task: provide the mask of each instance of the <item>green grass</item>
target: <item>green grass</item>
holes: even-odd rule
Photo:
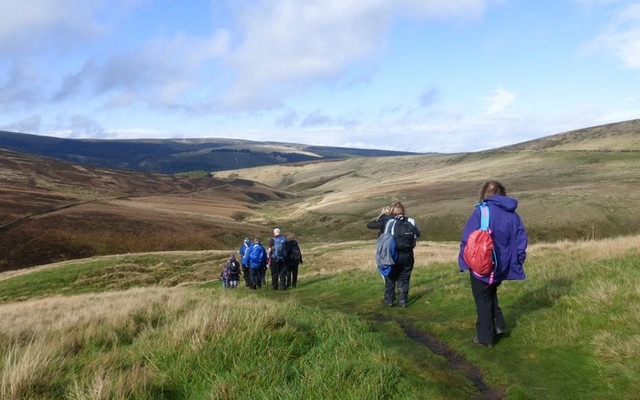
[[[636,332],[640,322],[640,251],[632,246],[620,250],[615,241],[538,246],[530,252],[526,267],[527,281],[503,283],[498,292],[507,323],[507,334],[493,349],[473,346],[475,312],[467,275],[458,272],[455,262],[434,262],[419,258],[412,277],[409,308],[381,307],[382,281],[374,270],[317,273],[320,267],[329,268],[324,248],[307,248],[298,288],[287,291],[224,290],[208,274],[224,257],[213,253],[132,255],[73,262],[1,280],[0,331],[0,367],[3,398],[54,398],[275,399],[456,399],[489,398],[524,399],[633,399],[640,389],[640,335]],[[342,244],[333,251],[350,252],[348,244]]]

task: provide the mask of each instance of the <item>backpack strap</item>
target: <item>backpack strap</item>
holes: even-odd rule
[[[385,228],[383,233],[387,233],[392,235],[394,234],[395,220],[394,218],[390,218],[385,224]]]
[[[481,219],[480,230],[487,231],[488,231],[490,214],[489,208],[486,203],[483,202],[478,205],[480,209],[481,217]]]
[[[480,230],[487,231],[491,233],[489,226],[490,213],[489,208],[486,202],[482,202],[478,204],[480,210],[481,216]],[[492,253],[493,257],[494,265],[489,276],[489,280],[488,285],[489,287],[494,281],[495,271],[497,267],[497,257],[495,251],[495,247]]]

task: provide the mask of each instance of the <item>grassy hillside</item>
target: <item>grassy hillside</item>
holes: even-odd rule
[[[640,151],[640,120],[631,120],[617,123],[591,127],[549,136],[498,149],[506,151],[520,151],[524,150],[531,151],[541,150],[552,151],[604,151],[625,152],[630,151],[635,152]]]
[[[1,215],[0,242],[4,272],[0,273],[0,397],[10,399],[247,399],[252,398],[405,399],[634,399],[640,390],[639,309],[640,216],[637,210],[640,159],[634,146],[638,124],[631,122],[584,131],[482,153],[349,159],[237,170],[196,177],[146,174],[87,167],[0,150]],[[528,280],[502,284],[499,297],[507,322],[507,333],[494,349],[472,345],[475,313],[467,275],[457,272],[458,237],[484,180],[500,179],[520,202],[519,210],[532,240],[525,266]],[[288,291],[223,290],[218,279],[224,260],[237,249],[242,236],[258,234],[266,238],[275,225],[299,235],[304,256],[299,287]],[[381,307],[383,284],[373,265],[374,234],[364,224],[393,199],[402,200],[425,232],[417,248],[408,309]]]
[[[135,398],[178,399],[192,398],[235,399],[263,398],[406,399],[633,399],[640,388],[640,370],[634,361],[640,354],[637,331],[639,295],[637,263],[640,255],[637,236],[599,241],[550,243],[531,246],[526,266],[528,281],[505,283],[500,289],[501,306],[507,319],[507,333],[494,349],[472,345],[475,316],[467,275],[458,273],[455,261],[457,243],[419,243],[408,309],[381,307],[382,285],[373,265],[373,241],[306,245],[299,287],[286,292],[266,290],[252,291],[242,288],[224,291],[216,278],[229,251],[135,254],[79,260],[0,275],[0,358],[2,398],[130,399]]]
[[[259,182],[290,194],[292,198],[271,205],[269,216],[283,226],[316,238],[325,235],[335,240],[371,237],[364,226],[367,221],[376,217],[380,209],[394,199],[404,202],[409,214],[418,220],[428,240],[457,240],[464,224],[478,198],[479,187],[488,179],[498,179],[506,186],[508,193],[519,200],[519,210],[533,241],[546,241],[610,237],[640,233],[640,212],[635,205],[640,201],[640,151],[599,151],[573,150],[556,151],[548,150],[506,150],[454,155],[424,155],[371,159],[353,159],[323,163],[266,167],[217,172],[214,176],[224,179],[242,178]]]
[[[637,120],[548,137],[516,146],[478,153],[445,155],[439,154],[390,157],[359,157],[215,172],[214,176],[173,176],[83,166],[0,150],[0,210],[0,245],[8,250],[0,256],[0,270],[16,268],[93,255],[166,250],[203,250],[238,246],[244,236],[268,236],[275,225],[296,234],[304,241],[348,241],[371,238],[375,234],[364,227],[367,221],[376,217],[383,206],[395,199],[404,201],[410,215],[418,221],[427,241],[456,241],[476,201],[479,188],[486,179],[498,179],[506,185],[508,192],[519,200],[519,210],[533,242],[613,237],[640,233],[640,212],[635,206],[640,198],[638,181],[640,176],[640,133]],[[276,147],[264,144],[263,151],[273,151]]]

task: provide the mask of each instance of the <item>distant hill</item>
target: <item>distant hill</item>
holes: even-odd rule
[[[257,183],[240,180],[223,180],[211,177],[187,177],[78,165],[54,159],[13,152],[0,149],[0,258],[0,271],[89,256],[144,251],[237,248],[246,235],[266,235],[270,228],[249,220],[261,202],[282,199],[286,194]]]
[[[520,212],[532,242],[601,238],[640,233],[640,133],[638,120],[619,123],[569,132],[498,149],[463,154],[419,154],[390,157],[346,156],[341,159],[324,158],[313,152],[314,161],[223,170],[207,175],[172,175],[90,166],[0,149],[0,263],[0,271],[62,260],[98,255],[145,251],[176,250],[237,249],[243,237],[259,236],[266,241],[275,226],[295,235],[304,243],[373,240],[376,234],[366,228],[366,223],[377,216],[381,208],[394,200],[401,200],[422,229],[421,240],[431,242],[459,240],[462,227],[478,199],[479,188],[489,178],[504,182],[509,194],[518,199]],[[251,154],[274,151],[268,144],[253,143]],[[33,145],[44,146],[41,137],[35,137]],[[79,146],[87,143],[70,141]],[[311,151],[298,149],[298,154]]]
[[[621,122],[603,125],[576,130],[548,136],[541,138],[497,149],[494,151],[640,151],[640,119]]]
[[[121,140],[67,139],[4,131],[0,131],[0,148],[25,153],[55,158],[73,163],[123,169],[170,174],[193,171],[214,171],[299,162],[360,157],[397,156],[416,153],[364,149],[302,145],[290,143],[262,142],[230,139],[167,139]]]

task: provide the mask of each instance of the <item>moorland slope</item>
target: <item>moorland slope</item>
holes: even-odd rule
[[[210,177],[182,177],[76,165],[52,159],[0,150],[0,246],[5,249],[0,257],[0,270],[12,269],[63,260],[103,254],[116,254],[137,251],[220,248],[235,245],[239,237],[249,232],[266,232],[267,228],[242,220],[253,213],[260,202],[286,195],[262,185],[246,181],[224,181]]]
[[[533,241],[552,241],[566,239],[599,238],[640,233],[640,212],[635,205],[640,199],[640,121],[636,120],[576,131],[490,151],[460,154],[419,155],[388,158],[339,160],[331,162],[273,166],[216,172],[214,176],[225,179],[244,179],[259,182],[290,194],[291,199],[280,201],[273,209],[273,218],[293,230],[317,237],[328,235],[336,240],[370,236],[363,224],[377,215],[379,210],[393,199],[403,200],[410,214],[423,226],[426,240],[457,240],[466,219],[477,201],[479,188],[487,179],[497,179],[504,183],[509,193],[519,199],[519,209]]]
[[[460,154],[436,154],[387,157],[358,157],[221,171],[198,177],[162,175],[84,166],[5,151],[0,156],[2,246],[9,249],[0,262],[0,269],[11,269],[80,257],[142,251],[219,249],[237,247],[244,236],[267,236],[276,225],[308,242],[331,242],[372,238],[373,233],[366,229],[365,222],[376,217],[380,208],[395,199],[402,200],[422,228],[425,241],[456,241],[477,197],[478,188],[488,179],[498,179],[506,185],[508,192],[519,200],[519,211],[524,220],[532,242],[611,237],[640,233],[640,212],[635,205],[640,199],[640,121],[628,121],[622,123],[590,128],[489,151]]]

